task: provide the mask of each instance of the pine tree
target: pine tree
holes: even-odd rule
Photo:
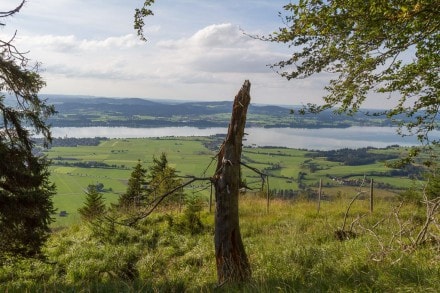
[[[38,72],[38,64],[29,64],[30,60],[13,44],[14,36],[4,41],[0,39],[0,182],[0,257],[7,254],[20,255],[27,257],[32,257],[40,255],[40,250],[50,231],[49,227],[54,212],[52,197],[55,193],[55,186],[49,182],[48,162],[45,157],[36,151],[32,139],[32,134],[41,134],[44,139],[44,145],[47,146],[51,141],[50,129],[46,124],[46,119],[55,112],[53,106],[47,105],[46,101],[39,99],[38,92],[45,84]],[[8,12],[0,12],[0,20],[18,13],[26,1],[22,1],[20,5]],[[12,101],[5,102],[6,94]],[[0,21],[0,27],[6,24]]]
[[[431,200],[440,198],[440,178],[439,174],[440,170],[436,170],[428,174],[428,182],[425,189],[425,193],[428,200]]]
[[[33,257],[40,254],[40,248],[48,237],[50,230],[49,226],[52,221],[52,216],[54,212],[52,197],[55,193],[55,186],[49,182],[49,173],[47,169],[47,163],[44,158],[34,157],[29,157],[25,154],[16,150],[13,152],[9,149],[5,150],[3,145],[0,144],[0,257],[4,254],[20,255],[27,257]]]
[[[169,165],[166,153],[161,153],[160,159],[153,157],[153,164],[150,168],[150,172],[147,176],[149,180],[148,182],[151,189],[150,197],[155,198],[159,197],[163,195],[182,184],[182,180],[178,178],[176,170]],[[183,189],[174,193],[172,197],[168,197],[167,200],[168,203],[173,202],[178,202],[183,196]]]
[[[140,159],[137,164],[134,168],[128,181],[128,186],[126,192],[120,196],[118,204],[119,208],[127,208],[131,206],[135,206],[139,204],[146,199],[146,176],[147,170],[143,168]]]
[[[101,217],[105,213],[106,209],[104,199],[101,193],[97,189],[96,185],[88,185],[86,193],[86,201],[83,207],[78,210],[80,214],[82,219],[86,221],[91,222],[97,218]]]

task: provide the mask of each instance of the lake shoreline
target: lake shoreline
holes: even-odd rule
[[[317,150],[331,150],[345,148],[355,148],[370,147],[383,148],[392,145],[398,145],[404,147],[418,145],[419,143],[415,137],[404,137],[397,135],[395,127],[370,127],[353,126],[346,128],[318,128],[314,129],[304,128],[274,128],[250,127],[246,128],[246,132],[244,146],[267,146]],[[185,126],[181,127],[134,128],[128,127],[52,127],[52,137],[57,138],[86,138],[103,137],[112,139],[145,138],[186,137],[204,137],[216,135],[226,135],[227,128],[218,127],[212,128],[201,128]],[[438,139],[440,136],[439,130],[432,133]]]

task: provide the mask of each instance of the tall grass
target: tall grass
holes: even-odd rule
[[[349,198],[343,197],[333,201],[323,202],[318,214],[315,202],[303,200],[299,201],[272,200],[268,214],[265,199],[243,196],[240,202],[240,217],[243,240],[252,266],[253,278],[249,283],[217,286],[216,281],[213,238],[213,215],[204,210],[198,214],[205,228],[197,233],[190,233],[192,229],[183,229],[184,214],[164,211],[153,215],[145,220],[135,229],[116,225],[111,232],[102,233],[86,225],[78,225],[53,233],[45,248],[47,261],[11,259],[0,268],[0,291],[17,292],[30,291],[113,292],[209,292],[214,290],[229,292],[339,292],[343,291],[440,292],[440,260],[437,245],[429,244],[416,250],[405,250],[414,232],[408,224],[406,233],[401,232],[403,223],[415,223],[423,219],[423,209],[411,204],[402,205],[397,213],[398,202],[378,201],[374,213],[369,213],[368,203],[361,200],[354,202],[346,221],[357,237],[343,241],[337,240],[334,234],[342,225]]]

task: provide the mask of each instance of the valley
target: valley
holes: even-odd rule
[[[68,217],[56,217],[55,226],[68,225],[79,221],[78,209],[83,205],[86,187],[90,184],[102,184],[104,197],[108,204],[116,202],[120,194],[125,192],[130,174],[139,160],[145,168],[150,167],[154,157],[158,157],[162,152],[166,153],[170,165],[176,169],[178,175],[183,177],[192,176],[209,177],[214,173],[215,163],[213,159],[222,142],[222,135],[206,137],[179,137],[132,139],[108,139],[104,138],[74,139],[56,139],[53,147],[44,152],[52,162],[50,168],[52,181],[57,185],[57,194],[54,199],[55,206],[60,211],[67,211]],[[404,155],[409,148],[394,146],[383,149],[367,148],[349,151],[351,162],[346,162],[335,160],[336,155],[324,152],[272,147],[245,147],[243,151],[242,162],[268,175],[270,180],[270,192],[272,198],[292,199],[307,198],[316,200],[318,181],[322,180],[324,196],[330,199],[342,194],[349,196],[358,188],[368,188],[370,180],[374,178],[378,197],[397,197],[400,192],[414,184],[413,179],[420,178],[422,169],[398,170],[386,167],[384,159],[397,159]],[[249,193],[258,196],[267,192],[267,185],[261,190],[261,176],[246,168],[242,168],[243,176]],[[185,194],[199,196],[208,204],[210,182],[204,182],[191,185],[185,189]],[[339,155],[345,156],[343,152]]]

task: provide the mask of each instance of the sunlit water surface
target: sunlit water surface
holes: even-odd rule
[[[347,128],[326,128],[312,129],[290,128],[246,128],[245,145],[266,146],[273,146],[308,149],[319,150],[324,150],[348,148],[375,147],[380,148],[392,145],[399,145],[404,146],[417,145],[419,141],[414,137],[402,137],[396,134],[396,128],[390,127],[351,127]],[[55,127],[51,129],[53,137],[97,137],[120,138],[142,138],[180,136],[208,136],[218,134],[226,134],[227,128],[206,128],[202,129],[194,127],[171,127],[149,128],[107,127]],[[440,139],[440,131],[434,131],[431,138]]]

